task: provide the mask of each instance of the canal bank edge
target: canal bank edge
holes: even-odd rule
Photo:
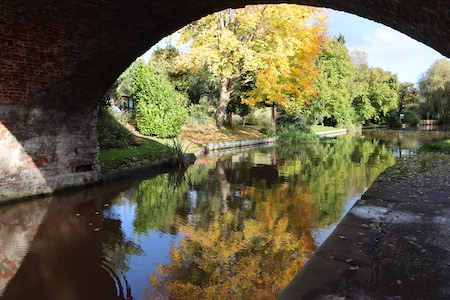
[[[317,250],[305,266],[283,292],[279,299],[450,299],[450,172],[450,155],[441,153],[423,153],[402,160],[382,173],[345,216],[330,236]]]
[[[274,143],[278,140],[278,137],[270,137],[268,138],[264,138],[234,141],[211,143],[206,146],[200,147],[191,152],[184,154],[186,162],[190,165],[194,163],[196,159],[204,156],[209,153],[223,149],[242,148],[252,145],[262,145]],[[129,168],[102,175],[102,182],[107,183],[132,176],[148,174],[157,174],[166,172],[174,168],[173,164],[170,159],[165,159],[150,163]]]
[[[334,137],[347,134],[348,132],[348,130],[344,128],[345,129],[338,129],[334,130],[324,131],[315,132],[315,134],[321,137]]]
[[[149,163],[127,168],[104,174],[99,174],[99,178],[95,182],[87,181],[74,186],[60,186],[53,190],[37,194],[24,195],[24,196],[17,198],[0,197],[0,205],[4,204],[15,203],[28,200],[47,195],[74,190],[88,186],[99,184],[107,184],[118,180],[125,179],[136,176],[153,176],[167,172],[175,168],[171,158],[167,159],[161,159]],[[194,163],[196,159],[204,156],[210,152],[222,149],[241,148],[251,145],[263,145],[277,142],[278,137],[265,138],[235,141],[229,142],[213,143],[206,146],[200,147],[193,151],[184,154],[185,160],[189,165]]]

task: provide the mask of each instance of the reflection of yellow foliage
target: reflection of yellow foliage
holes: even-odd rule
[[[242,191],[242,195],[250,199],[254,199],[258,204],[258,214],[257,219],[262,222],[272,225],[280,214],[288,216],[290,226],[296,226],[290,230],[296,233],[298,238],[303,240],[308,238],[310,245],[306,248],[313,250],[314,246],[314,242],[309,232],[317,212],[315,210],[316,208],[313,204],[314,195],[306,186],[300,185],[293,186],[288,183],[283,183],[278,186],[269,190],[263,190],[250,186],[246,186]]]
[[[271,182],[268,190],[266,180],[254,179],[250,186],[243,182],[239,187],[239,200],[252,205],[242,205],[243,210],[232,210],[237,206],[226,197],[222,212],[207,216],[203,215],[193,223],[179,228],[183,236],[179,245],[173,245],[170,252],[170,263],[158,266],[158,272],[150,277],[151,287],[147,294],[148,298],[201,299],[275,299],[292,279],[315,249],[311,228],[319,228],[339,220],[348,194],[370,184],[381,171],[396,159],[387,148],[370,141],[351,142],[345,139],[338,139],[331,143],[318,146],[311,145],[303,151],[286,152],[290,159],[285,159],[282,155],[277,168],[286,182],[277,181]],[[220,186],[221,179],[230,186],[231,181],[224,175],[232,160],[216,163],[217,168],[223,168],[215,181],[217,192],[221,196],[230,194],[230,187],[224,193]]]
[[[227,212],[215,216],[211,223],[205,226],[197,227],[187,225],[182,227],[180,231],[184,235],[179,246],[172,246],[170,253],[171,262],[166,265],[160,265],[158,269],[159,273],[152,275],[150,279],[153,290],[146,293],[149,298],[154,297],[155,293],[161,298],[192,299],[198,298],[205,299],[275,299],[303,266],[305,259],[309,257],[314,247],[310,237],[302,238],[303,234],[296,232],[290,232],[289,227],[290,221],[287,215],[280,215],[278,211],[273,210],[268,220],[258,218],[240,220],[239,212]]]

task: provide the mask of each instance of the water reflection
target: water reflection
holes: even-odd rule
[[[181,240],[171,246],[168,263],[159,264],[157,272],[150,276],[151,287],[147,288],[145,294],[146,298],[207,299],[237,298],[246,299],[275,299],[316,249],[318,242],[314,233],[337,222],[342,215],[349,197],[362,193],[383,169],[394,163],[394,155],[386,146],[376,141],[368,141],[361,138],[349,139],[341,138],[326,143],[288,149],[271,148],[214,158],[206,158],[187,170],[177,188],[188,187],[185,198],[177,196],[170,216],[176,215],[178,219],[176,228]],[[168,181],[158,186],[168,185]],[[190,212],[186,216],[180,212]]]
[[[50,197],[33,202],[7,206],[0,209],[1,217],[0,238],[2,263],[0,271],[4,299],[139,299],[143,298],[210,299],[274,299],[297,273],[345,212],[383,170],[395,161],[394,151],[399,144],[398,131],[390,139],[384,132],[370,131],[363,136],[338,138],[321,144],[304,145],[290,148],[268,148],[202,159],[183,173],[162,174],[148,179],[119,183],[106,187],[94,187]],[[407,142],[409,134],[402,137],[401,149],[415,149],[417,142]],[[6,268],[9,261],[13,261],[11,269]]]
[[[380,129],[364,130],[364,136],[368,139],[377,140],[381,141],[394,150],[397,157],[402,157],[415,154],[420,145],[425,142],[432,142],[450,138],[450,129],[446,127],[439,127],[434,125],[433,131],[425,131],[426,127],[421,126],[419,130],[409,129],[411,130],[392,130]]]
[[[14,229],[20,227],[16,220],[26,219],[22,234],[15,233],[13,237],[1,234],[0,241],[2,248],[2,257],[6,251],[4,245],[12,245],[16,246],[15,253],[20,254],[20,243],[25,237],[34,236],[26,250],[27,254],[17,268],[15,276],[9,281],[1,299],[126,299],[126,287],[122,290],[117,289],[118,282],[117,277],[104,261],[101,248],[108,244],[102,238],[115,239],[114,235],[109,234],[106,236],[100,233],[109,227],[109,222],[102,215],[104,197],[116,197],[108,192],[100,193],[99,189],[89,188],[75,193],[56,196],[51,196],[31,202],[2,207],[2,211],[7,212],[2,214],[2,223],[15,224]],[[35,218],[39,218],[39,223],[35,224]]]

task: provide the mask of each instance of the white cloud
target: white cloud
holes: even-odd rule
[[[385,26],[380,26],[373,32],[369,34],[362,37],[362,39],[366,44],[362,47],[369,52],[377,55],[389,53],[391,55],[395,55],[401,52],[403,55],[405,51],[414,52],[421,52],[424,47],[426,46],[403,34]]]
[[[427,46],[403,34],[381,24],[353,15],[342,12],[329,10],[333,13],[328,21],[330,26],[329,31],[336,37],[340,32],[345,36],[349,52],[357,49],[367,52],[369,64],[373,67],[379,67],[397,74],[400,81],[407,81],[416,82],[421,74],[425,72],[436,60],[443,57],[438,52]]]
[[[442,57],[438,52],[419,42],[401,33],[383,25],[379,25],[373,30],[365,34],[356,42],[349,46],[350,51],[357,49],[368,53],[368,57],[369,65],[375,67],[379,67],[397,74],[400,81],[407,81],[416,82],[422,73],[426,71],[434,61]]]

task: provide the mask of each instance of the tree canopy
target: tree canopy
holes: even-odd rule
[[[418,88],[411,82],[404,82],[400,84],[399,89],[399,97],[398,110],[399,112],[403,112],[408,110],[412,110],[417,111],[419,103],[420,103],[419,92]]]
[[[315,84],[318,92],[317,96],[311,104],[310,111],[315,119],[316,123],[323,123],[324,118],[329,118],[334,124],[350,124],[354,119],[354,110],[351,104],[349,85],[352,78],[353,68],[348,50],[345,46],[344,38],[342,36],[338,38],[327,38],[321,49],[321,53],[317,61],[317,66],[320,70],[320,75],[316,80]]]
[[[384,70],[380,68],[371,68],[366,65],[368,64],[361,64],[355,71],[351,89],[352,92],[353,106],[360,122],[365,123],[371,122],[378,123],[385,118],[390,110],[397,108],[398,102],[398,93],[399,83],[396,75]]]
[[[425,111],[426,117],[436,118],[447,123],[450,121],[450,60],[446,59],[440,59],[435,62],[419,80],[419,87],[420,95],[423,101],[423,110]]]
[[[260,101],[287,105],[288,101],[308,101],[315,93],[313,82],[316,72],[314,62],[320,43],[320,36],[325,32],[322,10],[310,7],[286,5],[258,5],[235,10],[230,9],[213,14],[194,22],[180,30],[179,40],[181,44],[188,48],[179,61],[179,68],[184,69],[199,69],[206,66],[218,83],[220,87],[219,103],[216,110],[216,121],[218,126],[222,127],[227,107],[234,89],[242,79],[255,81],[255,87],[249,94],[247,103],[254,104]]]

